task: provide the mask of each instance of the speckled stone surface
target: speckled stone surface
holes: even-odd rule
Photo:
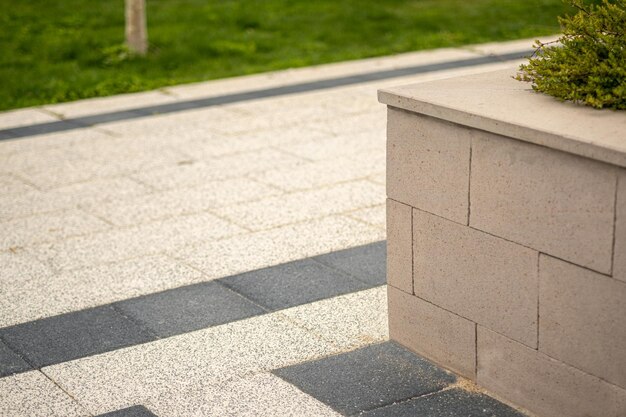
[[[363,413],[362,417],[457,417],[461,416],[466,417],[524,417],[525,415],[506,405],[494,399],[483,394],[470,392],[455,388],[430,395],[418,397],[382,408]]]
[[[51,380],[39,371],[32,371],[0,379],[0,415],[4,416],[53,417],[85,417],[90,415],[80,404],[61,389]]]
[[[143,406],[133,406],[123,409],[114,411],[96,416],[97,417],[157,417],[152,412]]]
[[[232,321],[222,324],[210,312],[210,294],[193,294],[188,298],[167,297],[154,305],[136,304],[136,317],[98,316],[90,337],[82,338],[78,319],[54,327],[31,329],[34,320],[58,320],[58,314],[71,314],[142,296],[385,240],[385,109],[376,100],[376,89],[390,85],[431,80],[503,67],[503,63],[469,66],[463,60],[483,59],[484,51],[441,49],[171,87],[162,92],[148,92],[0,113],[0,223],[11,227],[11,247],[0,250],[0,327],[23,325],[22,346],[45,364],[52,358],[65,362],[43,368],[43,372],[28,372],[0,378],[0,415],[57,416],[96,415],[142,406],[160,417],[220,415],[231,416],[337,416],[331,408],[268,371],[357,349],[387,339],[384,288],[370,288],[381,281],[380,251],[373,254],[378,261],[344,255],[328,256],[330,274],[316,292],[297,299],[298,306],[283,298],[279,312],[245,318],[224,307],[218,316]],[[186,332],[145,343],[136,328],[144,320],[166,318],[161,335]],[[251,90],[268,91],[275,87],[288,87],[278,96],[243,95],[247,100],[216,106],[202,106],[219,95],[238,95]],[[290,90],[293,83],[331,87],[324,90]],[[84,128],[60,119],[61,115],[95,124]],[[29,136],[7,140],[10,129]],[[349,285],[333,279],[342,274],[354,280]],[[365,76],[381,72],[390,78],[376,80]],[[149,109],[177,110],[166,114],[153,114]],[[343,77],[354,85],[343,85],[332,77]],[[110,344],[104,350],[91,348],[101,342]],[[66,130],[45,133],[46,126]]]
[[[369,285],[347,274],[339,272],[315,261],[311,260],[285,264],[280,266],[255,271],[226,278],[220,281],[224,285],[242,294],[262,306],[270,310],[277,310],[315,301],[333,296],[352,292],[368,288]]]
[[[442,369],[391,342],[373,345],[347,353],[276,370],[275,374],[295,385],[305,392],[319,399],[344,415],[352,415],[399,401],[439,391],[455,381],[455,377]]]
[[[31,366],[23,360],[24,359],[8,347],[0,339],[0,377],[3,377],[18,373],[24,372],[31,369]]]
[[[293,320],[298,324],[344,350],[354,349],[369,344],[388,340],[387,293],[385,286],[380,286],[375,288],[338,296],[329,299],[281,310],[281,313]]]
[[[386,283],[386,259],[387,255],[386,246],[386,242],[378,242],[362,246],[315,257],[314,259],[320,262],[333,267],[341,271],[349,274],[358,279],[373,285],[382,285]]]
[[[265,310],[234,292],[215,282],[201,283],[153,294],[116,303],[115,306],[125,315],[138,321],[160,337],[166,337],[243,319],[265,313]]]
[[[281,367],[338,353],[338,349],[314,334],[298,326],[279,313],[274,313],[180,335],[99,355],[44,368],[44,372],[76,398],[90,411],[97,414],[138,404],[149,405],[160,398],[167,399],[174,392],[183,392],[191,388],[199,390],[201,396],[203,387],[213,386],[247,374]],[[174,405],[185,406],[177,398],[170,398]]]
[[[104,306],[39,320],[1,329],[0,336],[15,351],[27,359],[33,366],[40,367],[100,353],[139,343],[147,342],[156,339],[151,334],[123,316],[109,306]]]

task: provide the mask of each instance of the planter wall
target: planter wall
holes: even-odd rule
[[[380,91],[379,100],[388,105],[387,189],[389,322],[391,338],[411,349],[472,380],[506,400],[544,417],[626,417],[626,168],[626,112],[600,111],[562,103],[530,91],[529,86],[511,79],[514,70],[438,81]]]

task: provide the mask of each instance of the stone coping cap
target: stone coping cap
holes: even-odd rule
[[[378,90],[378,98],[381,103],[448,121],[605,162],[626,168],[626,111],[598,110],[585,106],[561,102],[547,95],[534,92],[529,83],[514,80],[510,77],[516,74],[517,67],[509,69]]]

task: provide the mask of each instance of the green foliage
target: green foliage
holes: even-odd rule
[[[171,85],[280,69],[371,57],[425,49],[548,35],[559,32],[557,17],[567,9],[561,0],[211,0],[146,0],[149,50],[145,57],[132,56],[124,46],[124,0],[0,0],[0,110],[157,88]]]
[[[559,38],[556,45],[550,45],[535,41],[537,49],[534,56],[530,58],[529,63],[520,66],[520,72],[515,78],[522,81],[532,82],[534,90],[548,94],[564,101],[571,101],[599,108],[626,109],[626,0],[604,0],[601,5],[586,5],[580,0],[571,0],[572,5],[579,11],[575,15],[558,18],[563,30],[563,36]]]

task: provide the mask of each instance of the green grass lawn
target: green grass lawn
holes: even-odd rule
[[[0,110],[150,89],[170,85],[279,69],[376,56],[423,49],[547,35],[559,31],[556,16],[566,11],[561,0],[253,0],[147,0],[150,52],[146,58],[128,58],[123,55],[124,27],[124,0],[0,0]]]

